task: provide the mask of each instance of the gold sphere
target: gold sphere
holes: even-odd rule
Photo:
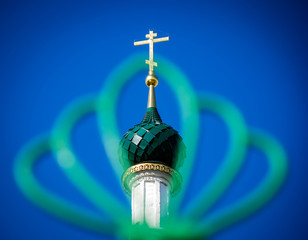
[[[156,75],[152,74],[149,74],[146,78],[145,82],[148,87],[152,85],[155,87],[156,87],[158,83],[158,79]]]

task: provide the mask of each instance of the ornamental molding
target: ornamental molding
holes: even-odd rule
[[[135,165],[134,165],[127,169],[122,176],[122,184],[124,189],[127,194],[131,195],[131,191],[133,183],[140,180],[140,179],[145,178],[155,180],[159,180],[158,178],[163,179],[169,183],[171,187],[171,195],[175,195],[180,189],[182,178],[179,172],[172,168],[163,164],[157,163],[140,163]]]

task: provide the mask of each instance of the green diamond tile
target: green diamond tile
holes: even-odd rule
[[[142,128],[138,130],[137,134],[142,137],[145,133],[148,133],[146,132],[148,131],[143,128]]]
[[[130,141],[126,140],[125,139],[123,146],[124,149],[127,150],[129,149]]]
[[[148,132],[144,135],[143,139],[149,143],[150,143],[153,138],[155,137],[152,133]]]
[[[155,135],[159,133],[160,131],[161,133],[161,130],[156,128],[156,127],[152,129],[151,128],[150,132]]]
[[[166,134],[162,133],[161,135],[160,133],[159,142],[161,143],[167,140],[169,136]]]
[[[143,138],[137,135],[135,135],[131,141],[136,145],[140,144],[139,143],[142,139]]]
[[[127,136],[127,139],[130,140],[134,137],[135,133],[134,132],[130,132]]]
[[[156,149],[159,144],[159,140],[156,138],[155,137],[151,143],[151,147],[155,149],[155,147]]]
[[[162,124],[160,124],[156,126],[157,129],[161,129],[162,130],[166,129],[166,125]]]
[[[141,157],[142,157],[142,156],[144,153],[144,151],[140,148],[138,148],[137,153],[138,156]]]
[[[133,153],[135,153],[137,149],[137,146],[134,144],[130,144],[129,151]]]
[[[148,145],[148,143],[144,140],[142,140],[139,145],[140,148],[144,150]]]
[[[152,129],[154,126],[153,124],[146,124],[146,125],[142,127],[148,130]]]
[[[128,158],[130,161],[134,161],[135,157],[135,154],[133,154],[129,152],[128,153]]]

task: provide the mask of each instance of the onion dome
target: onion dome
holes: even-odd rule
[[[149,107],[141,123],[135,126],[125,133],[120,143],[119,152],[120,163],[121,163],[124,169],[137,164],[147,162],[163,164],[172,168],[177,169],[183,165],[183,161],[186,156],[185,151],[185,146],[181,137],[176,130],[175,130],[170,126],[162,122],[157,110],[155,107]]]
[[[181,137],[176,130],[175,130],[170,126],[162,122],[156,107],[155,93],[154,88],[158,83],[157,78],[154,74],[150,74],[146,79],[146,83],[149,88],[148,107],[143,119],[140,124],[135,125],[133,128],[129,129],[127,133],[124,134],[120,144],[118,152],[121,165],[123,166],[124,170],[134,165],[142,163],[156,163],[165,165],[176,170],[183,165],[183,161],[186,156],[186,148]]]

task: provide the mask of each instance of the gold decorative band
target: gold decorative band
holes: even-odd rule
[[[158,171],[170,175],[171,179],[171,183],[172,187],[171,188],[171,192],[174,193],[178,191],[176,190],[179,190],[181,184],[182,178],[179,172],[172,168],[163,164],[146,162],[147,163],[140,163],[132,166],[126,170],[122,176],[122,184],[126,192],[130,194],[130,188],[128,183],[129,181],[135,174],[136,173],[144,171]]]

